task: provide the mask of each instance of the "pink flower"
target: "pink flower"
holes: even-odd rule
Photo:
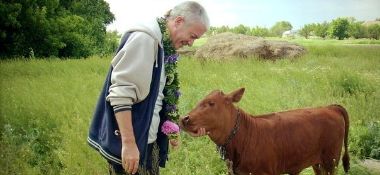
[[[168,120],[164,122],[161,128],[161,130],[164,134],[168,135],[168,136],[173,134],[176,135],[178,134],[180,129],[179,130],[179,126],[175,123]]]

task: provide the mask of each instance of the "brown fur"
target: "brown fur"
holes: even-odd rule
[[[226,159],[231,160],[230,165],[233,165],[233,173],[238,174],[271,175],[286,174],[298,174],[305,168],[312,166],[316,174],[333,174],[335,169],[338,165],[341,154],[342,147],[344,142],[345,152],[342,159],[345,172],[349,170],[349,159],[347,145],[349,122],[346,110],[341,105],[331,105],[324,107],[314,108],[298,109],[255,116],[251,115],[236,107],[232,104],[240,101],[244,92],[244,87],[229,94],[225,94],[220,91],[213,91],[204,99],[186,116],[181,118],[180,125],[184,131],[194,133],[200,128],[204,128],[209,132],[209,136],[212,141],[218,145],[223,145],[233,128],[238,115],[238,109],[240,112],[240,125],[236,134],[231,141],[226,147]]]

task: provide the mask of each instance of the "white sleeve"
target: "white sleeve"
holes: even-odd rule
[[[112,61],[113,70],[111,76],[111,84],[107,98],[113,107],[117,106],[120,109],[130,109],[132,105],[145,99],[149,93],[152,76],[153,67],[157,56],[157,50],[158,44],[151,36],[146,33],[138,31],[131,33],[127,41],[121,50],[115,56]]]

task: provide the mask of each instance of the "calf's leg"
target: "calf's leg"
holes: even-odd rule
[[[314,171],[314,174],[317,175],[322,175],[322,171],[321,166],[320,164],[317,164],[312,166]]]
[[[228,173],[228,175],[234,175],[233,166],[233,162],[228,159],[226,159],[225,162],[227,167]]]

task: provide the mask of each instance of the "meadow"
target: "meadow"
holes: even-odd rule
[[[345,41],[303,40],[290,40],[305,46],[308,51],[305,55],[292,59],[281,59],[274,61],[267,61],[256,58],[221,60],[200,60],[189,57],[181,57],[178,64],[181,84],[180,113],[184,114],[195,106],[197,102],[215,88],[228,92],[244,86],[247,90],[238,106],[253,114],[261,114],[298,108],[322,106],[334,103],[344,105],[350,116],[350,127],[349,146],[352,159],[350,175],[372,175],[379,174],[368,169],[360,164],[360,158],[372,157],[379,159],[380,155],[380,45],[374,42],[356,41],[352,44]],[[0,144],[0,174],[107,174],[107,165],[103,158],[89,146],[86,141],[89,125],[95,105],[110,63],[112,56],[94,56],[86,59],[12,59],[0,61],[0,80],[1,84],[0,99],[0,129],[1,133]],[[220,158],[213,143],[207,137],[193,138],[185,133],[181,133],[181,146],[177,149],[170,149],[169,160],[165,169],[161,169],[161,175],[213,175],[226,174],[225,164]],[[307,175],[313,174],[310,168],[301,173]],[[198,47],[206,40],[200,40],[194,47]],[[341,165],[339,165],[339,174],[343,174]]]

